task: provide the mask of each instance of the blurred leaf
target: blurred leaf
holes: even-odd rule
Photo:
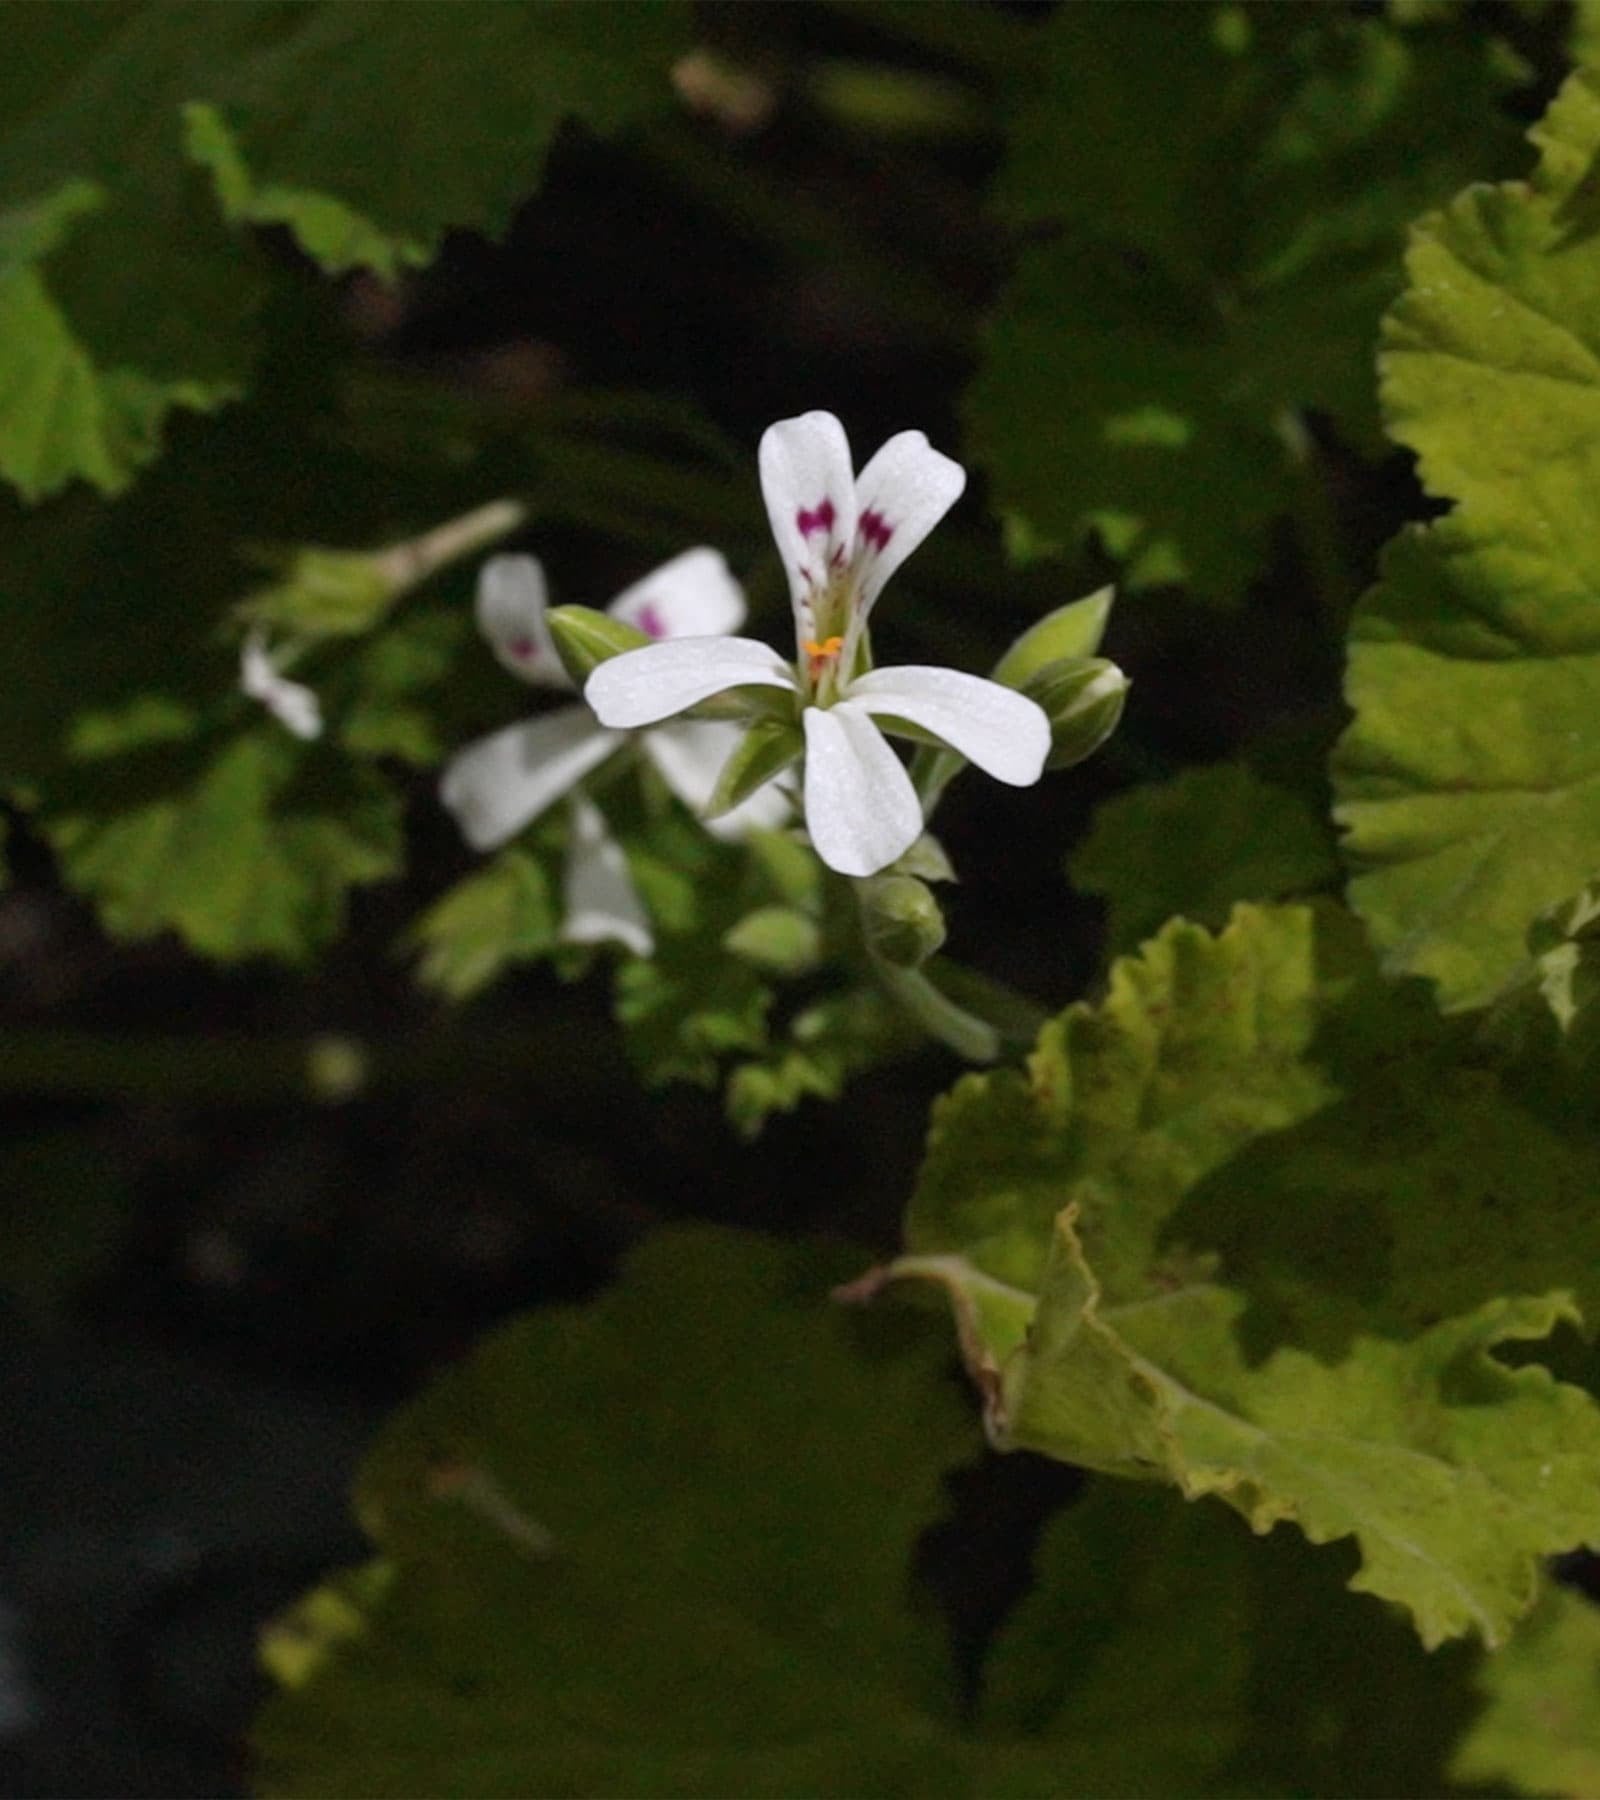
[[[1363,1558],[1352,1585],[1408,1607],[1426,1644],[1473,1630],[1494,1645],[1532,1602],[1539,1557],[1591,1539],[1600,1528],[1600,1408],[1538,1366],[1510,1370],[1492,1356],[1498,1344],[1542,1338],[1576,1311],[1566,1291],[1518,1292],[1523,1277],[1543,1288],[1561,1224],[1549,1220],[1545,1159],[1514,1154],[1527,1122],[1515,1109],[1483,1128],[1502,1137],[1490,1199],[1512,1216],[1502,1227],[1445,1200],[1426,1075],[1445,1046],[1409,997],[1379,987],[1346,921],[1328,910],[1241,908],[1219,938],[1179,921],[1114,971],[1103,1007],[1074,1006],[1044,1030],[1027,1072],[968,1077],[939,1105],[898,1271],[943,1281],[955,1301],[964,1349],[1002,1440],[1119,1474],[1169,1480],[1191,1498],[1218,1492],[1260,1529],[1292,1518],[1314,1543],[1353,1535]],[[1371,1198],[1391,1181],[1394,1157],[1439,1193],[1431,1232],[1412,1226],[1450,1304],[1441,1315],[1408,1290],[1407,1252]],[[1366,1210],[1334,1205],[1313,1117],[1361,1079],[1360,1162],[1341,1178]],[[1261,1205],[1251,1148],[1282,1149],[1278,1191],[1314,1196],[1302,1205]],[[1600,1178],[1595,1150],[1557,1147],[1578,1194]],[[1556,1252],[1561,1276],[1600,1260],[1581,1238]],[[1256,1256],[1251,1217],[1273,1229],[1272,1255]],[[1494,1113],[1496,1092],[1480,1083],[1466,1112]],[[1402,1081],[1392,1065],[1409,1047],[1423,1074]],[[1533,1247],[1508,1266],[1503,1249],[1531,1234]],[[1193,1201],[1203,1182],[1216,1200],[1209,1211]]]
[[[1109,902],[1108,938],[1113,954],[1135,947],[1175,914],[1214,928],[1224,923],[1233,905],[1240,900],[1272,900],[1314,892],[1331,884],[1339,869],[1330,829],[1302,794],[1264,780],[1244,763],[1225,763],[1185,770],[1170,781],[1139,787],[1113,797],[1097,807],[1089,834],[1068,859],[1073,885]]]
[[[423,986],[455,1000],[465,1000],[495,982],[512,967],[547,955],[558,943],[558,904],[543,863],[519,847],[505,848],[481,869],[456,884],[415,923],[408,937],[408,947],[418,952],[417,978]]]
[[[1505,1649],[1481,1664],[1476,1683],[1489,1703],[1459,1745],[1449,1767],[1452,1778],[1460,1782],[1507,1783],[1520,1792],[1582,1800],[1600,1790],[1600,1612],[1592,1602],[1569,1590],[1553,1588]]]
[[[857,1266],[847,1256],[700,1229],[660,1235],[635,1256],[625,1281],[591,1306],[524,1315],[444,1375],[391,1425],[361,1476],[357,1507],[394,1574],[382,1596],[342,1594],[372,1609],[366,1630],[329,1643],[306,1680],[271,1703],[255,1729],[260,1789],[268,1794],[760,1794],[963,1791],[928,1690],[936,1659],[906,1594],[910,1546],[941,1509],[941,1472],[976,1446],[970,1416],[938,1373],[943,1352],[922,1321],[830,1305],[828,1287]]]
[[[167,757],[153,750],[159,797],[140,803],[121,783],[135,772],[96,762],[84,810],[58,812],[46,826],[70,884],[93,899],[109,932],[140,939],[173,929],[198,953],[228,961],[267,955],[300,962],[340,932],[348,889],[397,873],[402,853],[399,803],[385,785],[367,771],[339,769],[320,757],[313,768],[301,746],[273,726],[233,737],[209,758],[186,786],[171,779]]]
[[[1337,752],[1335,778],[1353,903],[1394,969],[1432,977],[1446,1008],[1483,1004],[1520,965],[1526,928],[1537,911],[1566,899],[1595,874],[1600,832],[1600,422],[1600,237],[1572,215],[1600,149],[1600,78],[1584,72],[1571,78],[1536,133],[1543,157],[1531,184],[1471,188],[1416,230],[1408,258],[1409,286],[1384,326],[1383,399],[1395,436],[1415,450],[1429,491],[1458,501],[1449,518],[1396,539],[1352,625],[1347,697],[1357,716]]]
[[[1327,411],[1357,444],[1377,445],[1370,357],[1382,308],[1398,287],[1402,235],[1410,220],[1472,176],[1499,171],[1512,145],[1495,103],[1506,77],[1477,26],[1405,35],[1386,22],[1298,6],[1062,6],[1035,32],[1016,93],[995,201],[1008,221],[1031,230],[992,321],[967,411],[976,446],[993,474],[997,506],[1021,520],[1029,537],[1070,541],[1097,531],[1133,587],[1187,581],[1208,598],[1235,599],[1262,565],[1270,522],[1291,508],[1307,447],[1299,410]]]
[[[837,1100],[852,1076],[922,1043],[919,1035],[884,993],[874,988],[854,988],[818,1001],[799,1012],[782,1031],[776,1031],[762,1058],[737,1063],[729,1075],[725,1100],[729,1118],[741,1137],[754,1137],[774,1113],[792,1111],[805,1099]]]
[[[392,756],[419,767],[433,767],[444,760],[446,747],[435,718],[434,695],[454,669],[458,655],[470,636],[464,615],[454,612],[415,613],[364,643],[351,668],[352,699],[340,718],[339,734],[348,751],[366,757]]]
[[[78,477],[116,493],[158,449],[163,420],[174,407],[210,409],[243,391],[256,357],[255,322],[270,276],[240,228],[282,223],[327,271],[367,266],[386,276],[432,256],[446,228],[503,231],[516,205],[536,188],[555,129],[569,115],[607,132],[672,101],[667,68],[687,39],[687,11],[671,2],[594,11],[550,3],[465,7],[424,0],[393,10],[344,5],[153,0],[141,6],[21,7],[9,15],[0,168],[0,471],[30,500],[56,492]]]

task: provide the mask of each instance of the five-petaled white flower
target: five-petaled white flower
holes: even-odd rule
[[[320,735],[323,726],[320,703],[314,691],[306,685],[290,680],[281,674],[268,649],[264,632],[257,629],[250,632],[241,646],[240,688],[248,697],[259,702],[292,734],[304,740],[314,739]]]
[[[594,805],[574,792],[580,781],[630,740],[627,732],[602,727],[586,705],[572,705],[523,721],[469,745],[447,764],[439,792],[472,848],[489,851],[507,841],[564,796],[574,794],[566,870],[563,938],[577,942],[619,941],[642,956],[653,947],[648,917],[628,874],[626,860]],[[617,597],[606,611],[660,641],[690,635],[700,642],[736,629],[746,614],[743,593],[718,552],[696,547],[667,563]],[[570,691],[573,685],[561,663],[547,625],[548,591],[541,565],[529,555],[506,555],[493,558],[481,569],[476,601],[479,626],[502,665],[529,685]],[[640,734],[639,745],[672,791],[694,811],[707,805],[725,761],[742,736],[738,725],[711,721],[688,721]],[[719,835],[733,837],[759,826],[780,824],[789,811],[783,793],[768,788],[708,825]]]
[[[789,688],[801,710],[804,735],[804,807],[807,830],[822,861],[847,876],[868,876],[896,861],[922,833],[923,813],[913,782],[882,731],[933,736],[999,780],[1022,787],[1039,779],[1050,744],[1049,720],[1037,704],[999,683],[944,668],[913,665],[865,671],[865,629],[875,601],[892,572],[920,544],[965,488],[965,471],[914,430],[896,434],[854,475],[845,429],[834,415],[818,411],[772,425],[762,437],[758,462],[766,508],[790,581],[799,654],[792,665],[765,643],[741,637],[684,636],[628,651],[599,665],[584,691],[603,725],[619,729],[655,725],[729,690],[753,687]]]

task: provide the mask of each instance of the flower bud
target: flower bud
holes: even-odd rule
[[[911,876],[884,873],[857,883],[864,937],[871,952],[888,964],[907,969],[918,967],[941,948],[946,936],[945,922],[934,895],[925,883]]]
[[[654,641],[647,633],[593,608],[569,604],[552,609],[547,615],[547,623],[561,660],[570,678],[580,689],[600,664],[624,652],[642,647]]]
[[[1059,608],[1042,618],[1016,639],[995,667],[992,678],[1003,684],[1025,690],[1029,681],[1051,664],[1093,657],[1098,650],[1106,628],[1115,591],[1109,585],[1080,600]]]
[[[1052,749],[1045,763],[1048,769],[1065,769],[1085,760],[1105,742],[1120,721],[1129,683],[1119,666],[1101,658],[1072,658],[1054,662],[1037,671],[1021,690],[1046,712],[1052,731]]]

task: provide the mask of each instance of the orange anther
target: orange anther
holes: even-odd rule
[[[803,648],[808,657],[814,660],[825,660],[837,655],[842,649],[844,640],[842,636],[835,635],[820,642],[814,641],[805,641]]]

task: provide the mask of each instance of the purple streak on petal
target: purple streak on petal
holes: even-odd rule
[[[646,602],[640,608],[637,615],[638,628],[654,639],[662,639],[669,635],[668,629],[658,610],[653,602]]]
[[[859,519],[858,532],[864,544],[879,552],[886,548],[894,533],[894,529],[880,512],[869,508],[863,511]]]
[[[836,513],[831,499],[824,497],[814,509],[809,510],[802,508],[797,511],[796,519],[798,528],[803,537],[808,537],[819,531],[825,534],[831,531],[836,519]]]

